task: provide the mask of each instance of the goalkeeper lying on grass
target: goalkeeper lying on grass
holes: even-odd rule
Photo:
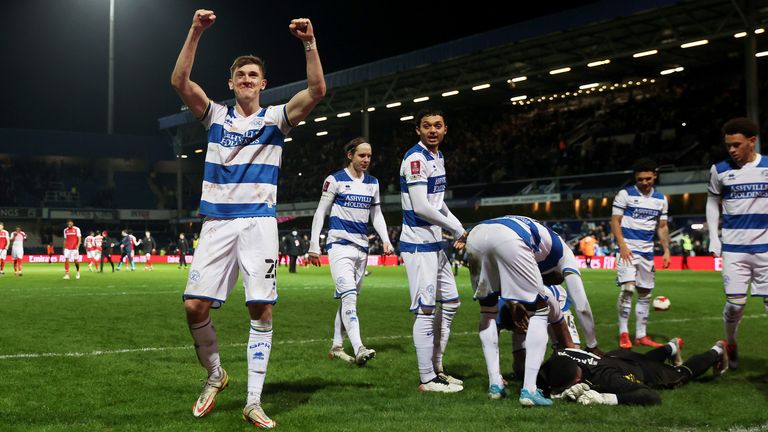
[[[550,359],[541,366],[537,386],[557,398],[574,401],[584,405],[653,405],[661,403],[661,396],[653,389],[670,389],[682,385],[703,374],[712,366],[715,376],[721,376],[728,368],[727,348],[724,341],[718,341],[709,351],[693,356],[683,363],[680,354],[683,339],[673,338],[669,343],[643,354],[626,350],[611,351],[602,356],[575,349],[567,349],[555,351]]]

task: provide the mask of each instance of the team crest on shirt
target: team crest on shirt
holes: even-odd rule
[[[761,174],[764,178],[768,178],[768,170],[763,170],[762,169]]]
[[[264,125],[264,117],[257,117],[253,119],[252,119],[250,123],[251,128],[256,129],[261,129]]]
[[[193,282],[198,282],[200,279],[201,275],[199,271],[195,270],[193,270],[189,275],[189,280]]]
[[[420,173],[420,161],[416,160],[417,161],[411,161],[410,164],[410,170],[412,175],[416,175]]]

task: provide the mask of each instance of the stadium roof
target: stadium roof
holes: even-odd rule
[[[384,110],[389,103],[402,102],[395,111],[404,116],[419,109],[416,97],[442,98],[444,93],[455,91],[449,104],[508,103],[515,96],[530,98],[576,90],[585,84],[618,82],[629,79],[658,77],[662,70],[673,71],[677,68],[693,68],[728,58],[742,58],[746,49],[743,40],[733,35],[747,30],[748,18],[754,21],[754,29],[768,27],[768,4],[760,2],[750,15],[740,2],[728,0],[698,0],[692,1],[644,0],[632,2],[602,1],[579,8],[521,23],[326,75],[329,95],[312,113],[313,118],[328,117],[322,128],[333,132],[334,128],[348,127],[350,121],[359,121],[360,113],[369,108]],[[188,111],[158,119],[160,128],[169,132],[174,129],[181,145],[202,143],[205,137]],[[306,85],[305,80],[265,91],[262,95],[263,105],[282,103]],[[767,36],[758,35],[758,51],[768,49]],[[683,49],[684,44],[703,40],[707,43]],[[570,67],[568,72],[554,75],[551,71]],[[590,63],[604,60],[610,63],[589,67]],[[471,88],[486,84],[490,85],[476,92]],[[653,50],[657,53],[643,56],[636,55]],[[509,82],[516,77],[526,77],[521,81]],[[340,113],[351,113],[343,118],[336,118]],[[734,67],[742,67],[740,59]]]

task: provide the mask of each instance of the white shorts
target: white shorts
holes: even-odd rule
[[[12,247],[12,259],[16,260],[17,259],[23,259],[24,253],[23,247]]]
[[[458,300],[459,296],[454,276],[451,269],[451,264],[443,250],[431,252],[400,252],[406,268],[411,298],[410,311],[417,312],[420,307],[435,307],[436,302],[444,303]]]
[[[86,258],[88,259],[92,259],[93,257],[93,251],[91,250],[86,250]]]
[[[548,295],[541,279],[541,275],[533,253],[530,248],[517,233],[502,225],[492,224],[479,224],[470,232],[466,246],[469,257],[470,276],[476,299],[481,300],[495,293],[500,293],[500,299],[528,304],[535,303],[539,298],[547,299]]]
[[[276,289],[276,270],[278,250],[278,235],[276,218],[271,217],[254,217],[230,219],[206,219],[201,230],[199,244],[192,263],[184,296],[185,299],[194,298],[213,300],[212,308],[218,308],[225,302],[236,282],[241,271],[243,278],[246,303],[276,303],[278,297]]]
[[[334,298],[340,298],[349,293],[355,292],[359,294],[363,281],[367,265],[368,254],[356,246],[334,244],[328,251],[328,255],[332,277],[335,283],[335,289]]]
[[[649,289],[655,288],[655,272],[654,261],[646,259],[634,253],[630,264],[627,263],[623,260],[617,257],[616,261],[617,271],[617,284],[620,286],[626,283],[634,282],[636,288]]]
[[[102,257],[102,251],[98,250],[95,250],[91,251],[91,257],[93,260],[100,261]]]
[[[0,260],[5,260],[7,255],[7,249],[1,249],[0,252]]]
[[[63,254],[65,261],[75,262],[75,261],[79,260],[79,254],[78,250],[67,249],[63,249]]]
[[[757,296],[768,297],[768,253],[744,253],[722,252],[722,275],[724,283],[725,294],[728,296],[746,296],[749,285],[751,284],[751,296]]]

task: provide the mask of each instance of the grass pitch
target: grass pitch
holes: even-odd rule
[[[295,275],[280,267],[278,279],[279,301],[274,314],[274,341],[263,399],[265,411],[277,421],[279,430],[357,431],[542,430],[768,430],[768,355],[767,318],[760,298],[750,298],[739,333],[741,369],[714,381],[709,375],[680,389],[662,392],[663,404],[657,407],[585,407],[558,401],[553,408],[523,409],[514,398],[495,402],[485,397],[488,382],[477,332],[478,306],[472,300],[466,268],[457,279],[463,303],[454,324],[444,363],[448,372],[465,380],[465,390],[458,394],[419,394],[415,353],[411,341],[412,315],[408,312],[409,296],[404,268],[372,268],[357,304],[364,342],[379,353],[364,369],[327,359],[336,302],[328,268],[300,268]],[[81,280],[62,280],[62,265],[27,264],[23,278],[8,272],[0,278],[0,368],[3,379],[0,394],[0,431],[230,431],[253,429],[240,418],[245,398],[246,376],[245,346],[248,335],[248,319],[241,285],[236,288],[223,308],[213,313],[223,364],[232,377],[230,387],[219,396],[213,412],[203,419],[192,418],[191,407],[201,388],[205,373],[196,360],[181,303],[187,272],[172,265],[156,265],[154,272],[125,272],[100,274],[84,271]],[[711,272],[658,272],[655,295],[665,295],[673,301],[670,311],[650,313],[649,334],[661,342],[678,335],[685,339],[684,356],[704,351],[724,334],[721,315],[724,299],[720,274]],[[615,272],[592,270],[584,272],[585,283],[596,319],[600,345],[605,351],[616,348]],[[507,332],[500,337],[503,374],[511,371],[510,339]],[[513,394],[520,383],[512,383]]]

